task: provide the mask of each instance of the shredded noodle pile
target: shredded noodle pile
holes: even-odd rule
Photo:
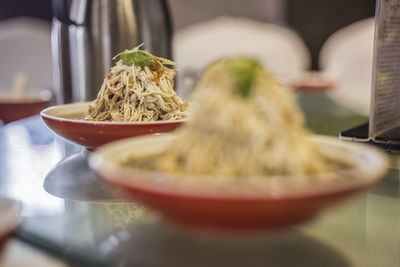
[[[188,104],[178,96],[173,89],[176,70],[168,68],[163,64],[173,65],[174,63],[168,60],[151,55],[148,51],[139,50],[139,46],[132,50],[126,51],[118,55],[120,58],[116,64],[111,70],[111,74],[107,75],[98,94],[97,99],[89,105],[89,111],[86,120],[99,121],[136,122],[151,121],[180,120],[186,117],[188,109]]]
[[[161,171],[174,174],[188,174],[202,176],[259,176],[263,177],[285,175],[305,176],[330,171],[318,148],[308,138],[309,134],[304,128],[304,119],[291,93],[276,81],[274,77],[253,59],[240,57],[220,60],[207,67],[202,75],[197,86],[194,97],[198,103],[198,107],[187,124],[177,131],[177,138],[173,140],[165,151],[152,157],[139,159],[131,158],[126,163],[131,166]]]

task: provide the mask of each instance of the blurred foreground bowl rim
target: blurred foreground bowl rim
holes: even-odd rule
[[[150,177],[175,176],[154,171],[140,171],[122,166],[116,162],[116,157],[112,158],[107,158],[106,154],[110,152],[114,146],[127,147],[131,143],[139,143],[144,140],[148,140],[163,136],[171,139],[175,134],[160,134],[155,136],[145,136],[129,138],[109,143],[99,147],[96,151],[89,156],[89,165],[97,174],[101,178],[112,184],[122,188],[137,188],[165,195],[195,198],[220,199],[265,200],[274,200],[308,198],[351,191],[360,191],[372,185],[381,179],[387,171],[388,163],[388,158],[383,152],[376,148],[369,145],[341,141],[336,138],[316,135],[311,138],[315,141],[327,145],[345,148],[349,151],[353,151],[374,157],[373,162],[374,166],[366,166],[368,170],[363,170],[361,167],[352,171],[358,171],[358,180],[345,182],[345,179],[341,179],[333,184],[328,182],[326,183],[322,182],[316,185],[311,185],[295,192],[283,191],[277,194],[269,194],[265,192],[252,194],[226,194],[219,192],[212,191],[192,190],[186,191],[185,189],[177,187],[163,187],[163,184],[157,184],[157,182],[151,181],[146,184],[142,181],[132,182],[132,176],[145,176]]]

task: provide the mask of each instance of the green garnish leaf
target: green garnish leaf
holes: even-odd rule
[[[157,63],[157,62],[156,58],[146,51],[136,51],[132,52],[124,52],[120,54],[120,58],[121,58],[123,64],[129,66],[133,65],[143,67],[149,66]]]
[[[233,76],[234,82],[234,92],[240,96],[244,98],[248,98],[253,90],[254,84],[256,80],[256,76],[258,71],[262,67],[260,63],[252,58],[242,57],[238,57],[240,58],[231,59],[227,61],[228,67]]]
[[[142,44],[130,50],[126,50],[126,51],[120,53],[113,57],[113,60],[119,57],[124,65],[131,66],[133,65],[142,67],[146,67],[153,66],[153,68],[157,69],[165,64],[170,65],[175,65],[175,63],[170,60],[161,57],[157,57],[153,55],[147,50],[140,50],[140,48],[144,45],[142,42]]]

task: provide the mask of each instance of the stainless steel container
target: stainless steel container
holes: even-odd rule
[[[65,103],[92,100],[96,97],[104,78],[113,64],[112,57],[126,49],[130,49],[142,43],[145,49],[158,56],[171,58],[171,45],[172,29],[168,6],[166,0],[53,0],[52,47],[55,86],[58,103]]]

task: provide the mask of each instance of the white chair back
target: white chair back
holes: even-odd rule
[[[374,26],[375,28],[374,18],[370,18],[352,24],[336,32],[326,41],[321,50],[319,58],[320,67],[325,75],[337,81],[337,88],[329,95],[335,100],[341,104],[363,115],[369,115],[370,100],[373,57],[374,33]]]
[[[20,73],[24,73],[27,78],[27,87],[30,90],[34,88],[45,88],[49,89],[53,88],[52,77],[51,38],[51,28],[50,24],[38,19],[28,18],[16,18],[0,22],[0,90],[11,90],[14,76]]]
[[[204,67],[216,59],[224,56],[241,55],[246,55],[255,57],[263,64],[281,79],[288,82],[310,68],[310,54],[306,46],[300,37],[293,31],[287,28],[281,26],[259,22],[246,18],[222,17],[217,18],[192,25],[178,31],[175,36],[173,43],[175,60],[181,70],[178,80],[179,84],[178,92],[185,96]]]

